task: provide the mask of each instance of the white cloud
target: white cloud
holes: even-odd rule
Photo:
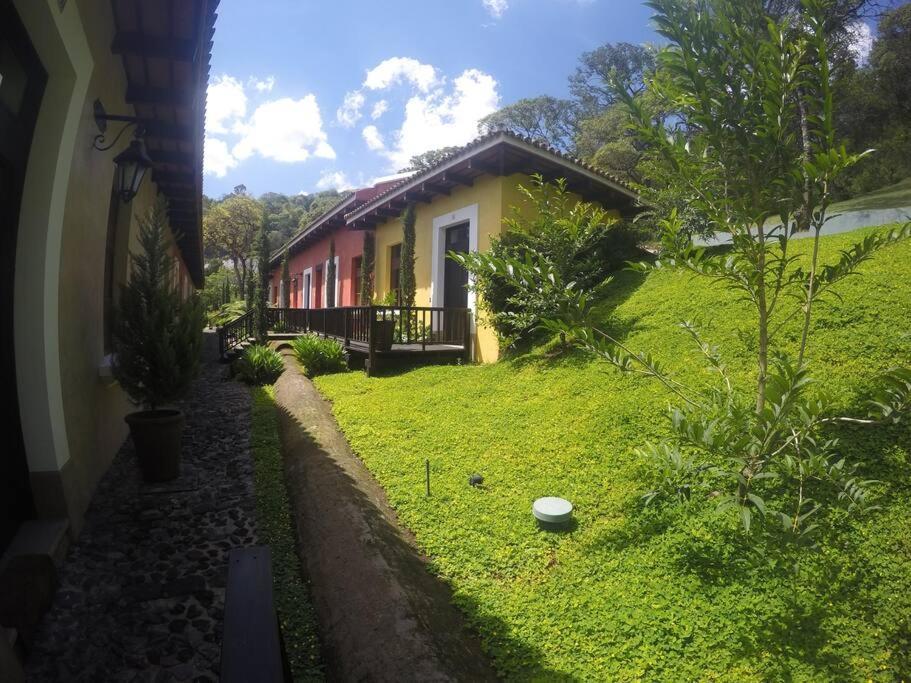
[[[500,18],[508,8],[508,0],[482,0],[484,6],[493,18]]]
[[[243,85],[239,80],[227,75],[223,75],[215,78],[213,83],[207,88],[206,127],[206,133],[225,133],[228,129],[228,124],[242,118],[246,114],[247,100]]]
[[[384,149],[385,145],[383,138],[377,127],[373,125],[369,125],[362,130],[362,135],[369,149],[375,151]]]
[[[361,112],[365,99],[363,94],[356,89],[345,94],[342,106],[337,109],[336,116],[338,123],[345,127],[352,127],[362,116]]]
[[[417,95],[410,98],[406,104],[404,121],[398,132],[393,135],[395,144],[383,152],[397,168],[405,166],[412,156],[441,147],[465,144],[476,137],[478,120],[496,110],[499,104],[498,83],[491,75],[476,69],[468,69],[456,78],[448,92],[445,87],[440,87],[425,96]]]
[[[204,173],[208,175],[213,175],[219,178],[224,177],[230,169],[234,167],[238,164],[238,160],[231,154],[226,143],[222,140],[206,136],[204,140]]]
[[[322,173],[316,184],[317,190],[322,190],[335,189],[340,191],[353,188],[352,185],[344,172],[338,171],[327,171]]]
[[[387,112],[389,108],[389,103],[385,100],[380,100],[374,104],[371,115],[371,119],[375,120],[379,119],[383,114]]]
[[[262,79],[250,78],[250,84],[259,92],[271,92],[275,84],[275,76],[268,76],[267,78]]]
[[[304,161],[312,156],[329,159],[335,159],[335,152],[328,142],[315,96],[309,94],[298,100],[284,98],[264,103],[257,108],[248,121],[235,128],[243,136],[231,152],[239,160],[245,160],[255,153],[265,158],[287,163]]]
[[[852,43],[850,48],[855,57],[856,61],[861,64],[866,62],[871,52],[874,40],[873,33],[870,27],[866,22],[859,21],[851,26]]]
[[[368,72],[365,78],[364,86],[371,90],[382,90],[402,81],[409,82],[423,92],[427,92],[438,82],[435,68],[431,65],[422,63],[412,58],[398,57],[386,59]]]

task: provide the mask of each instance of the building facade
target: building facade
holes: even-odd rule
[[[157,201],[168,201],[176,283],[186,295],[203,285],[201,229],[202,147],[206,85],[217,0],[160,3],[155,0],[0,0],[0,190],[4,239],[2,251],[3,384],[11,444],[0,457],[0,505],[2,509],[1,556],[29,520],[61,520],[71,536],[77,534],[94,489],[128,433],[123,417],[134,408],[110,374],[111,322],[121,286],[128,280],[130,253],[136,249],[139,221]],[[152,164],[129,204],[121,196],[122,180],[113,159],[130,145],[134,135],[141,138]],[[109,115],[131,119],[110,120]]]
[[[291,297],[292,308],[315,308],[325,306],[325,283],[329,238],[335,239],[339,278],[340,306],[357,305],[357,269],[362,266],[363,240],[357,236],[368,233],[375,237],[374,290],[377,300],[393,300],[398,286],[403,231],[402,214],[407,204],[415,205],[415,273],[417,306],[472,309],[474,316],[472,359],[481,362],[494,362],[500,354],[494,330],[477,318],[478,305],[467,271],[446,257],[446,253],[489,250],[492,238],[502,233],[504,219],[512,215],[513,208],[527,212],[519,186],[531,186],[531,174],[539,174],[548,180],[563,178],[575,198],[600,204],[615,218],[635,213],[637,195],[619,181],[548,146],[508,132],[495,132],[477,139],[428,169],[382,187],[349,195],[325,215],[313,222],[288,244],[298,254],[290,259],[293,294],[299,282],[308,295]],[[274,304],[281,302],[281,249],[272,258],[272,290]]]

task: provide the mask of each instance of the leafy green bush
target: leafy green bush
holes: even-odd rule
[[[220,306],[217,310],[208,312],[207,317],[209,326],[214,328],[221,327],[231,322],[246,313],[247,309],[246,302],[242,300],[236,300]]]
[[[315,334],[307,334],[294,339],[291,343],[295,355],[303,367],[306,376],[313,377],[318,375],[343,371],[347,369],[347,354],[339,343],[330,339],[322,338]]]
[[[644,253],[635,245],[639,235],[633,228],[621,224],[596,205],[577,201],[567,189],[563,178],[552,185],[536,174],[530,187],[518,187],[529,210],[523,211],[513,206],[514,215],[503,222],[507,229],[501,237],[493,239],[491,249],[486,253],[448,254],[450,258],[466,268],[474,277],[474,287],[480,295],[480,302],[500,340],[501,347],[506,348],[534,339],[536,329],[541,320],[554,315],[563,305],[562,297],[555,288],[542,281],[542,277],[554,277],[578,290],[594,291],[604,284],[611,272],[628,260],[641,259]],[[530,262],[540,276],[521,279],[511,278],[496,265]]]
[[[281,355],[269,346],[265,345],[254,344],[246,348],[242,356],[235,361],[234,368],[235,376],[246,383],[253,385],[273,384],[284,370],[284,364]]]

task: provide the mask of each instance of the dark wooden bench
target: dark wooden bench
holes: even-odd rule
[[[292,680],[284,649],[279,622],[274,604],[270,550],[266,545],[234,549],[230,552],[225,604],[220,676],[223,683],[247,683],[254,681],[261,683],[278,683]]]

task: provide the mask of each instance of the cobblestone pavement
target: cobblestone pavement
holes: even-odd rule
[[[250,395],[242,385],[224,380],[225,366],[207,365],[183,405],[186,416],[181,477],[165,485],[151,486],[140,483],[130,439],[121,449],[95,493],[83,531],[66,558],[52,609],[43,620],[26,672],[29,681],[216,681],[218,673],[228,551],[257,543],[250,450]]]

